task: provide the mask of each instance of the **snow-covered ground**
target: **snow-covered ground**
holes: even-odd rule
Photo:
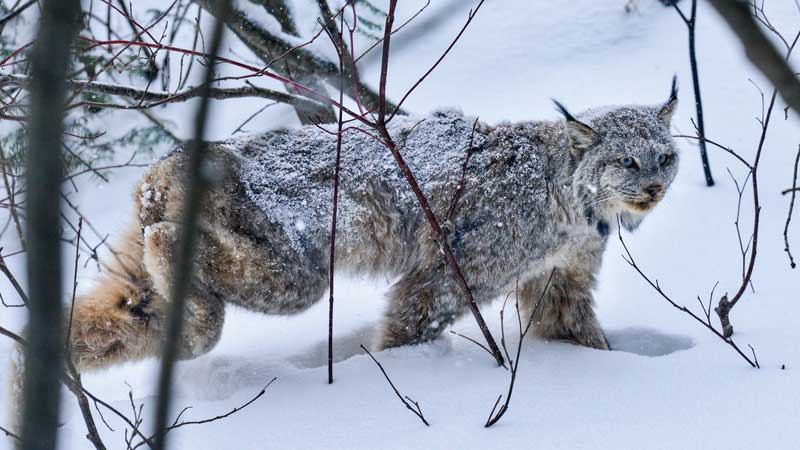
[[[523,349],[516,388],[509,412],[494,428],[482,428],[497,396],[506,392],[509,375],[476,346],[449,334],[430,344],[375,353],[402,392],[418,400],[432,426],[426,427],[400,404],[369,357],[360,353],[358,344],[367,342],[384,306],[382,295],[391,280],[339,279],[337,299],[335,384],[326,385],[325,350],[327,311],[324,301],[295,318],[266,317],[231,308],[220,343],[209,355],[179,364],[176,409],[191,405],[184,418],[199,419],[223,413],[253,397],[273,376],[278,378],[263,398],[227,420],[173,432],[173,448],[212,449],[357,449],[620,448],[643,449],[712,448],[796,448],[800,439],[800,380],[795,369],[800,361],[800,275],[789,268],[781,236],[789,199],[779,193],[791,183],[792,157],[800,141],[797,116],[785,119],[780,99],[767,138],[761,169],[762,224],[753,293],[749,292],[732,313],[738,345],[755,347],[762,370],[754,370],[714,336],[661,299],[622,259],[619,241],[611,240],[596,293],[598,314],[616,351],[602,352],[562,343],[529,341]],[[640,0],[639,12],[625,13],[623,0],[596,1],[489,0],[446,60],[410,98],[406,108],[420,113],[444,106],[456,106],[489,122],[558,118],[550,100],[553,96],[574,110],[609,104],[654,103],[666,100],[673,72],[681,79],[681,105],[673,123],[676,132],[691,133],[694,114],[685,27],[675,12],[652,0]],[[705,188],[696,147],[682,140],[682,168],[670,193],[635,234],[624,236],[639,265],[678,301],[698,310],[696,296],[705,298],[718,280],[717,294],[735,291],[741,278],[741,260],[734,225],[737,196],[726,167],[741,180],[745,174],[730,156],[710,148],[717,187]],[[697,40],[708,135],[752,158],[758,137],[761,97],[748,78],[769,92],[769,85],[745,59],[738,43],[709,6],[700,2]],[[453,10],[424,40],[397,46],[390,67],[390,96],[398,99],[440,54],[465,20],[468,2],[433,0],[428,14],[445,7]],[[98,229],[112,234],[120,229],[131,208],[131,188],[143,170],[119,171],[109,184],[84,180],[74,198]],[[85,376],[86,388],[128,413],[129,388],[149,422],[154,406],[156,361],[145,361]],[[241,100],[215,103],[212,138],[223,138],[265,102]],[[65,393],[61,448],[88,448],[84,426],[73,399]],[[768,0],[766,10],[779,29],[792,36],[800,25],[800,12],[793,0]],[[249,128],[255,130],[297,124],[285,107],[268,108]],[[124,424],[106,412],[111,431],[101,424],[101,433],[111,448],[123,448]],[[0,324],[19,331],[24,321],[20,311],[0,309]],[[470,316],[453,325],[456,331],[476,337],[480,334]],[[498,302],[482,311],[499,337]],[[174,106],[167,118],[180,122],[195,105]],[[751,197],[745,194],[742,230],[751,227]],[[86,289],[95,272],[91,264],[80,272],[81,289]],[[422,2],[406,1],[399,6],[407,18]],[[7,300],[15,297],[7,280],[0,280],[0,291]],[[377,60],[362,69],[374,86]],[[22,275],[23,259],[10,258],[11,269]],[[0,356],[10,352],[9,340],[0,340]],[[2,246],[17,248],[10,232]],[[11,448],[11,441],[0,436],[0,449]],[[792,241],[800,254],[800,228]],[[8,371],[1,370],[0,382],[5,383]],[[314,26],[310,16],[303,27]]]

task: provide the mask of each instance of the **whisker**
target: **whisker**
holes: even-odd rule
[[[586,202],[581,206],[585,207],[592,206],[611,200],[612,200],[623,197],[619,194],[611,194],[604,197],[590,201]]]

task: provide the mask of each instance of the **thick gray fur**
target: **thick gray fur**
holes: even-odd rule
[[[608,344],[593,311],[593,289],[609,234],[621,223],[631,230],[660,201],[675,176],[679,158],[668,127],[677,102],[675,89],[666,104],[614,107],[572,115],[559,105],[567,120],[512,123],[489,126],[472,119],[450,110],[420,118],[397,117],[390,130],[440,220],[445,216],[459,181],[469,142],[474,146],[456,219],[448,225],[450,243],[478,302],[489,302],[519,283],[525,311],[536,311],[534,333],[546,339],[561,339],[604,350]],[[210,350],[219,338],[226,302],[268,314],[295,314],[321,299],[327,288],[335,138],[313,126],[292,130],[277,131],[212,145],[208,170],[216,171],[223,179],[205,203],[198,248],[194,290],[189,302],[182,355],[188,359]],[[432,340],[467,310],[464,297],[449,273],[426,220],[388,150],[368,135],[352,129],[344,135],[336,260],[338,270],[400,277],[389,292],[389,304],[380,334],[380,347],[390,347]],[[134,224],[120,242],[116,259],[94,290],[77,301],[72,336],[73,358],[80,369],[93,368],[156,354],[172,275],[172,255],[184,197],[185,155],[178,150],[155,164],[137,188]],[[552,270],[554,275],[542,307],[533,309]]]

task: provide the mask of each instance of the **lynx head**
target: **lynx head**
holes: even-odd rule
[[[573,116],[559,102],[555,103],[566,119],[566,129],[570,149],[577,160],[577,166],[573,178],[576,194],[589,215],[615,222],[617,214],[628,229],[634,229],[648,212],[661,200],[676,175],[679,157],[669,129],[671,118],[677,106],[677,81],[673,78],[671,93],[666,102],[656,106],[628,106],[616,107],[602,111],[589,111],[580,115],[581,120]]]

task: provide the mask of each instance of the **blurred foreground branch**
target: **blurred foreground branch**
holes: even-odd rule
[[[78,31],[81,6],[79,0],[42,0],[42,18],[36,41],[31,54],[32,73],[31,94],[31,118],[28,130],[29,147],[27,157],[26,181],[28,188],[25,239],[28,249],[27,265],[29,288],[29,344],[26,349],[21,430],[21,448],[33,450],[52,450],[56,448],[57,429],[59,421],[60,391],[59,375],[63,366],[61,286],[60,215],[60,182],[64,168],[61,154],[64,112],[60,105],[66,97],[66,80],[71,44]]]
[[[726,22],[742,43],[747,57],[772,84],[784,100],[795,112],[800,114],[800,81],[786,60],[772,44],[754,19],[752,9],[754,5],[742,0],[708,0]]]

